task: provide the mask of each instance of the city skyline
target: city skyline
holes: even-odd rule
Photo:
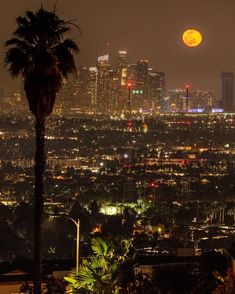
[[[135,1],[134,5],[131,1],[118,1],[118,3],[110,3],[106,0],[102,0],[97,3],[90,2],[78,3],[72,0],[65,3],[57,2],[57,13],[66,19],[76,19],[76,23],[81,27],[84,36],[80,36],[78,32],[74,31],[71,36],[79,43],[81,51],[77,66],[90,66],[95,65],[97,57],[106,53],[106,45],[109,41],[110,47],[111,64],[115,66],[115,57],[118,51],[123,49],[128,51],[130,64],[139,59],[148,59],[154,68],[158,71],[165,72],[167,79],[167,89],[182,87],[186,83],[191,83],[195,89],[214,91],[219,99],[219,76],[222,71],[233,72],[235,64],[233,54],[235,43],[232,37],[234,30],[234,20],[231,15],[235,7],[235,3],[229,0],[221,1],[189,1],[181,0],[173,3],[168,0],[163,3],[159,1],[150,1],[144,6],[142,1]],[[1,26],[7,28],[1,33],[0,40],[2,45],[14,29],[15,16],[22,15],[26,10],[34,10],[40,6],[41,0],[32,2],[25,0],[18,3],[12,0],[2,5]],[[197,29],[202,33],[203,39],[202,44],[195,48],[189,48],[184,45],[181,39],[184,30],[192,27]],[[19,83],[11,81],[6,70],[0,67],[1,78],[0,87],[9,90],[18,88]],[[46,8],[53,9],[54,1],[47,0],[42,2]]]
[[[113,293],[233,293],[235,288],[235,87],[233,67],[235,42],[233,38],[233,0],[164,0],[133,1],[88,0],[78,4],[75,0],[61,0],[23,1],[9,0],[3,9],[6,18],[16,14],[16,31],[4,17],[0,17],[6,28],[0,35],[0,41],[5,41],[4,63],[8,72],[0,69],[0,176],[1,180],[0,191],[0,293],[51,293],[62,294],[66,292]],[[10,77],[19,76],[18,80],[10,83]],[[83,29],[83,37],[79,34],[78,25]]]

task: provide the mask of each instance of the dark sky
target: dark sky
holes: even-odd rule
[[[185,83],[190,82],[193,88],[205,90],[212,90],[219,94],[219,72],[224,71],[235,71],[235,0],[103,0],[58,0],[58,15],[66,19],[76,19],[76,23],[82,28],[83,38],[76,31],[71,35],[79,44],[81,51],[78,61],[79,65],[90,66],[95,65],[97,56],[106,53],[106,43],[110,42],[111,63],[115,64],[116,56],[119,49],[127,49],[130,63],[135,63],[137,59],[149,59],[151,66],[166,73],[167,88],[182,87]],[[33,10],[39,8],[42,2],[45,8],[52,8],[55,1],[47,0],[6,0],[1,2],[0,20],[1,28],[0,41],[2,46],[3,42],[11,37],[11,34],[15,27],[15,17],[22,14],[27,10]],[[181,37],[183,30],[193,27],[197,29],[203,34],[203,42],[198,48],[189,48],[182,44]],[[11,80],[6,70],[1,65],[0,70],[0,84],[7,92],[18,87],[18,83]],[[3,50],[1,50],[1,61],[3,58]]]

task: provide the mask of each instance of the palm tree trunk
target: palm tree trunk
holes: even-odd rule
[[[35,166],[35,176],[34,199],[34,294],[41,294],[42,267],[42,258],[41,254],[42,248],[42,232],[43,210],[43,178],[45,167],[45,153],[44,149],[45,145],[45,121],[43,118],[42,120],[36,119],[35,129],[36,131],[36,143]]]

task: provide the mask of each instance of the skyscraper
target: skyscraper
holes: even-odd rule
[[[136,64],[130,64],[128,67],[128,80],[132,82],[133,86],[131,103],[133,108],[137,110],[145,108],[149,108],[152,106],[149,104],[148,97],[148,60],[140,60],[136,62],[138,63]]]
[[[152,103],[152,108],[153,108],[158,111],[159,110],[161,110],[165,95],[165,74],[162,72],[157,72],[157,71],[153,69],[149,69],[148,75],[148,94],[151,105]]]
[[[128,64],[127,71],[127,80],[131,82],[132,82],[133,85],[136,86],[137,78],[137,64]]]
[[[111,69],[109,71],[109,81],[108,90],[109,104],[109,108],[111,112],[120,112],[120,91],[119,93],[120,88],[119,85],[119,81],[115,71]],[[123,91],[122,95],[124,95],[125,95],[126,88],[125,83],[121,90],[123,90]],[[121,103],[123,100],[123,96],[122,96],[121,97]],[[123,104],[122,102],[121,104]]]
[[[79,108],[86,109],[90,106],[91,103],[89,98],[87,94],[87,90],[89,75],[89,69],[86,67],[83,67],[79,68],[79,74],[76,83],[75,87],[75,91],[76,101],[74,101],[74,106],[79,106]]]
[[[98,112],[105,113],[109,110],[110,102],[109,96],[110,76],[110,70],[109,55],[105,55],[98,57],[97,63],[98,75],[97,94],[97,108]]]
[[[185,89],[171,89],[173,90],[169,90],[169,106],[168,111],[177,112],[187,111],[187,107],[186,94]]]
[[[89,98],[91,109],[94,113],[96,112],[97,102],[97,94],[98,76],[98,71],[97,67],[90,67],[89,70],[88,80],[87,87],[87,93]]]
[[[215,108],[215,94],[212,92],[208,91],[194,90],[195,91],[191,91],[191,98],[189,102],[189,109],[203,109],[206,111],[210,111],[214,106]]]
[[[137,62],[137,82],[138,86],[143,88],[143,90],[146,90],[145,94],[147,98],[148,92],[147,94],[148,82],[148,60],[140,60],[138,61]]]
[[[125,107],[126,98],[127,94],[127,89],[126,85],[128,80],[127,71],[128,64],[127,63],[127,51],[121,50],[120,50],[118,54],[117,61],[117,70],[115,79],[116,79],[117,92],[116,109],[118,109],[120,111],[124,109]],[[115,86],[115,81],[113,81],[113,82]]]
[[[121,86],[125,86],[126,82],[127,74],[127,52],[123,50],[120,50],[117,59],[117,74],[118,80]]]
[[[57,95],[57,99],[55,107],[54,113],[59,114],[66,115],[70,115],[71,113],[71,107],[74,107],[74,98],[75,100],[74,93],[74,89],[75,81],[74,77],[71,76],[67,79],[63,79],[61,88]]]
[[[234,90],[234,77],[233,73],[229,72],[222,72],[220,75],[220,83],[221,101],[221,105],[225,112],[231,112],[235,110],[235,104],[234,97],[235,99]]]

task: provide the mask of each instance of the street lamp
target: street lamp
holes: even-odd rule
[[[74,219],[70,218],[69,219],[76,225],[77,229],[76,245],[76,273],[78,273],[79,261],[79,251],[80,235],[80,220],[78,219],[77,223]]]

